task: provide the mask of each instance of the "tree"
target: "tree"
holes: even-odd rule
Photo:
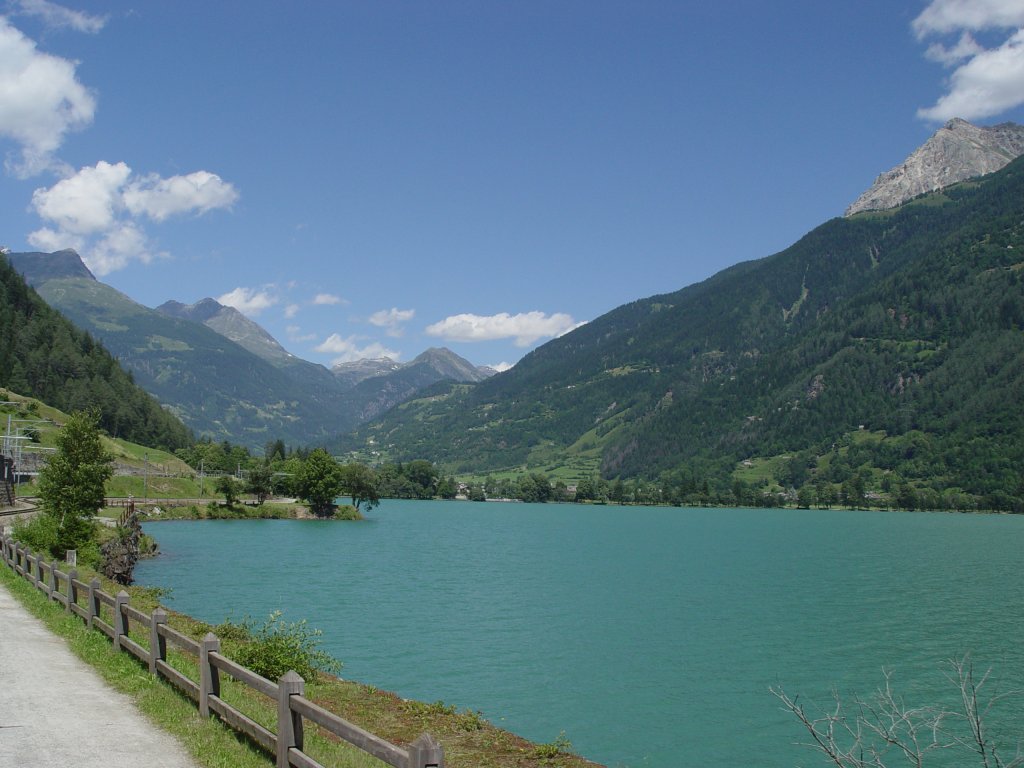
[[[246,484],[246,490],[250,493],[254,494],[258,505],[262,505],[265,501],[273,492],[273,474],[269,465],[265,464],[253,468],[249,471]]]
[[[370,468],[360,463],[352,463],[339,468],[343,492],[352,498],[353,506],[359,511],[362,504],[365,504],[367,509],[372,509],[380,503],[380,497],[377,474]]]
[[[73,413],[56,437],[56,452],[41,471],[39,481],[39,494],[44,511],[56,521],[56,540],[51,553],[62,558],[67,549],[79,550],[93,538],[96,511],[104,505],[104,484],[113,474],[112,457],[103,447],[98,426],[98,415],[95,411]]]
[[[446,476],[439,481],[437,487],[437,493],[440,498],[450,500],[456,497],[458,490],[458,484],[453,476]]]
[[[405,470],[405,475],[417,488],[417,494],[419,498],[428,499],[433,497],[439,474],[431,462],[424,460],[414,460],[408,464]]]
[[[225,498],[225,502],[228,507],[233,507],[237,499],[237,494],[238,488],[235,479],[230,475],[222,475],[217,478],[215,489],[217,493],[223,494]]]
[[[836,768],[886,768],[890,765],[905,764],[921,768],[931,753],[953,751],[976,756],[977,764],[986,768],[1013,768],[1024,765],[1024,757],[1018,744],[1014,758],[1005,758],[999,753],[1000,743],[989,732],[986,720],[995,705],[1008,697],[1021,695],[1022,691],[1010,691],[983,698],[983,690],[989,681],[990,669],[978,679],[969,656],[949,661],[951,672],[945,676],[957,689],[960,707],[954,710],[931,706],[911,707],[893,691],[890,671],[884,672],[885,684],[869,699],[854,697],[850,706],[835,691],[829,708],[816,714],[808,713],[798,696],[792,698],[781,688],[770,689],[788,711],[795,715],[810,737],[810,742],[803,744],[821,753]],[[961,760],[951,764],[947,758],[939,757],[940,764],[965,765]]]
[[[343,487],[341,468],[333,457],[324,448],[317,448],[309,454],[298,473],[296,480],[296,488],[298,495],[309,503],[312,513],[319,517],[330,517],[333,513],[336,498],[342,493]]]
[[[808,483],[800,488],[797,494],[797,506],[802,509],[808,509],[817,503],[817,492],[815,487]]]

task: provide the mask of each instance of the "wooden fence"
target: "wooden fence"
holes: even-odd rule
[[[77,570],[60,572],[57,561],[46,562],[41,555],[5,536],[0,539],[0,553],[5,564],[55,601],[109,638],[115,649],[128,652],[148,667],[151,674],[168,681],[196,703],[202,716],[216,715],[231,728],[244,734],[276,756],[276,768],[325,768],[303,751],[303,724],[307,720],[395,768],[444,768],[443,747],[431,734],[423,734],[406,747],[400,747],[366,731],[304,698],[304,680],[292,670],[275,683],[220,654],[220,640],[210,632],[199,642],[168,626],[166,610],[158,608],[148,615],[130,605],[128,592],[122,590],[116,596],[101,590],[98,578],[86,583],[79,580]],[[272,732],[220,698],[220,677],[222,673],[277,702],[277,732]],[[168,643],[195,658],[198,665],[199,681],[192,679],[167,662]],[[133,622],[149,639],[147,648],[128,636]]]

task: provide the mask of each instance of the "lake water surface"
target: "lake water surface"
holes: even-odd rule
[[[261,620],[274,609],[324,630],[322,647],[345,663],[342,675],[413,698],[480,710],[489,720],[538,742],[553,741],[563,729],[578,753],[611,766],[816,766],[815,757],[792,743],[803,738],[798,726],[767,691],[773,684],[827,705],[831,688],[868,694],[880,684],[885,666],[910,704],[925,703],[956,694],[943,675],[943,661],[968,651],[983,668],[991,666],[1001,689],[1024,687],[1024,517],[872,512],[653,508],[386,501],[362,523],[306,521],[209,521],[148,524],[164,555],[138,565],[137,581],[172,588],[169,606],[212,623],[249,616]],[[1001,725],[1019,730],[1024,700],[1004,704]]]

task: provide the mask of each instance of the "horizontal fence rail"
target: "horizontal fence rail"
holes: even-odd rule
[[[102,590],[98,578],[86,583],[80,580],[76,568],[62,573],[56,560],[49,561],[7,535],[0,538],[0,554],[5,565],[91,627],[107,635],[115,649],[129,653],[149,668],[150,673],[168,682],[197,704],[201,716],[216,715],[220,720],[276,756],[276,768],[327,768],[304,752],[304,725],[307,721],[394,768],[444,768],[443,746],[431,734],[423,734],[405,748],[368,732],[305,698],[305,681],[292,670],[275,683],[220,653],[220,640],[211,632],[198,642],[168,625],[167,611],[158,607],[150,615],[130,605],[130,597],[124,589],[114,596]],[[271,731],[221,698],[221,672],[277,704],[277,731]],[[198,682],[173,666],[167,660],[169,645],[194,659],[198,666]],[[145,646],[128,635],[133,626],[149,641]]]

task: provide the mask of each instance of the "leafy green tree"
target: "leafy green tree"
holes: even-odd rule
[[[441,479],[437,487],[438,496],[443,499],[453,499],[456,497],[458,490],[458,485],[454,478],[455,477],[448,476]]]
[[[262,505],[273,492],[273,472],[268,464],[263,464],[251,469],[248,474],[246,485],[246,490],[254,495],[258,505]]]
[[[360,512],[361,505],[365,504],[367,509],[372,509],[380,503],[380,495],[377,475],[371,468],[359,463],[351,463],[339,468],[343,493],[352,498],[353,506]]]
[[[836,500],[836,495],[833,486],[827,482],[821,481],[816,487],[817,505],[822,508],[830,509]]]
[[[217,493],[223,494],[225,498],[225,502],[228,507],[233,507],[237,499],[238,487],[236,481],[232,475],[221,475],[216,482],[215,489]]]
[[[816,487],[808,483],[800,487],[797,497],[797,506],[802,509],[808,509],[817,503],[817,492]]]
[[[435,490],[438,479],[438,471],[430,461],[422,460],[416,460],[409,463],[405,469],[405,475],[414,485],[418,487],[418,496],[421,498],[433,498]]]
[[[304,462],[296,478],[296,488],[298,495],[309,503],[312,513],[319,517],[329,517],[333,514],[336,498],[342,493],[343,487],[341,468],[334,458],[323,448],[317,448],[311,452]]]
[[[113,474],[112,457],[102,445],[98,424],[98,414],[94,412],[77,412],[71,415],[56,437],[56,451],[39,474],[39,493],[44,512],[56,520],[56,540],[51,551],[56,556],[62,557],[67,550],[84,548],[93,539],[96,513],[104,504],[104,484]]]

